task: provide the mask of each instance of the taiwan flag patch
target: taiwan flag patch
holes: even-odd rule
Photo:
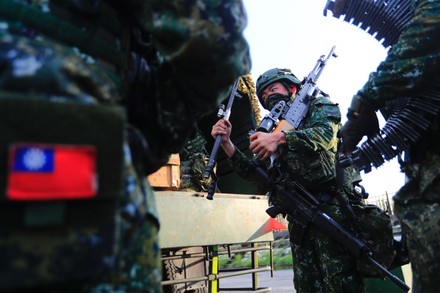
[[[72,199],[81,199],[96,197],[97,189],[96,158],[96,148],[93,146],[75,145],[19,144],[10,145],[9,152],[9,163],[7,193],[8,200],[49,200]]]

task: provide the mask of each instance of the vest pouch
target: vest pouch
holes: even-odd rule
[[[352,207],[357,219],[358,230],[361,235],[357,235],[369,244],[373,258],[386,268],[389,269],[395,257],[396,253],[393,243],[394,242],[391,219],[389,215],[378,207],[378,206],[370,204],[353,204]],[[356,265],[358,271],[365,277],[383,277],[382,273],[376,269],[367,261],[362,259],[358,259]]]
[[[54,102],[26,96],[17,96],[2,93],[0,97],[0,184],[0,290],[13,290],[27,287],[38,288],[61,283],[77,284],[89,280],[108,280],[115,269],[116,255],[117,201],[123,190],[123,135],[125,116],[121,107],[98,104],[83,104],[63,102]]]
[[[310,152],[306,154],[300,154],[296,152],[287,152],[285,163],[286,161],[289,166],[295,166],[293,174],[294,178],[298,178],[305,186],[317,187],[317,185],[324,186],[333,184],[336,174],[334,164],[334,154],[329,151],[322,151],[320,152]]]

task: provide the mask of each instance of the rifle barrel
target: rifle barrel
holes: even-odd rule
[[[387,276],[397,285],[403,290],[406,292],[408,292],[410,288],[401,280],[390,272],[380,264],[372,258],[371,257],[367,255],[366,257],[369,262],[377,269],[379,270]]]
[[[220,145],[222,139],[222,135],[217,135],[213,148],[211,152],[209,160],[204,173],[203,175],[204,179],[208,179],[213,173],[213,169],[216,163],[216,159],[218,151],[219,151]],[[237,92],[238,84],[239,86],[240,77],[235,80],[235,81],[233,86],[231,92],[226,109],[222,118],[229,121],[229,117],[231,113],[231,109]]]

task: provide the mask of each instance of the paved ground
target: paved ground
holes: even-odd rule
[[[274,276],[272,279],[270,271],[258,273],[259,283],[259,288],[270,288],[270,291],[264,290],[254,291],[250,290],[244,290],[244,288],[251,288],[252,284],[252,279],[250,275],[246,275],[233,277],[225,278],[220,279],[220,293],[233,292],[262,292],[285,293],[292,293],[296,292],[293,286],[293,270],[281,270],[279,271],[274,271]],[[222,290],[222,288],[240,288],[240,290]]]
[[[294,293],[296,292],[293,286],[293,270],[282,270],[278,271],[274,271],[274,277],[271,279],[271,271],[266,271],[258,274],[259,282],[259,291],[251,291],[252,279],[251,275],[244,275],[220,279],[220,289],[219,293],[235,293],[239,292],[252,293],[268,292],[273,293]],[[388,279],[386,277],[385,281],[378,279],[368,279],[366,283],[366,292],[373,293],[379,292],[384,293],[399,293],[403,291]],[[412,285],[412,277],[410,265],[408,264],[402,267],[402,271],[396,270],[392,272],[405,282],[410,288]],[[222,288],[233,288],[235,289],[240,288],[240,290],[222,290]],[[270,288],[270,290],[266,290],[262,288]]]

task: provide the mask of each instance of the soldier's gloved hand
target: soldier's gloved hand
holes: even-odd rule
[[[339,134],[342,139],[341,152],[345,155],[347,155],[353,151],[356,147],[359,142],[365,135],[371,137],[375,134],[379,132],[379,125],[377,117],[374,109],[370,106],[364,103],[358,106],[357,111],[350,108],[347,115],[348,120],[339,131]]]

